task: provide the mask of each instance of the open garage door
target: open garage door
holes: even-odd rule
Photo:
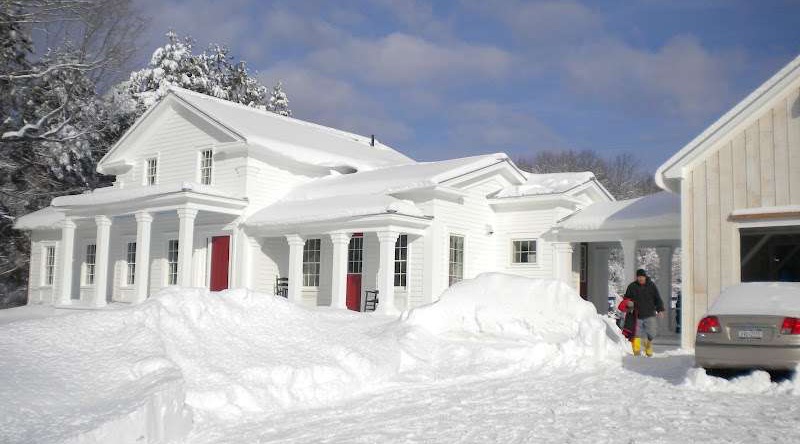
[[[741,229],[741,282],[774,281],[796,282],[800,281],[800,225],[796,226],[753,228]]]

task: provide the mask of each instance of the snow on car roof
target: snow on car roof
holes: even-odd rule
[[[267,111],[171,86],[170,91],[178,97],[234,131],[251,143],[278,155],[306,164],[333,168],[346,166],[360,170],[367,170],[394,165],[411,164],[414,160],[388,146],[376,141],[372,147],[371,138],[297,119],[280,115]]]
[[[719,315],[787,315],[800,316],[800,283],[794,282],[751,282],[736,285],[726,288],[708,311],[708,314]]]

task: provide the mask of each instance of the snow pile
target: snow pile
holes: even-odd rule
[[[682,386],[692,390],[708,392],[719,392],[739,394],[789,394],[800,396],[800,372],[796,371],[793,379],[776,382],[772,381],[769,373],[764,371],[755,371],[749,374],[731,379],[711,376],[702,368],[694,368],[689,370]]]
[[[722,315],[738,315],[742,314],[800,316],[800,283],[792,282],[752,282],[740,284],[726,288],[709,310],[709,314]]]
[[[403,314],[402,326],[406,329],[401,342],[407,355],[405,361],[448,364],[455,366],[467,365],[472,373],[496,370],[505,372],[538,367],[545,364],[557,366],[580,366],[607,363],[618,363],[627,352],[626,342],[617,329],[605,318],[598,315],[593,305],[579,297],[567,284],[553,280],[534,279],[499,273],[484,273],[473,279],[460,282],[446,290],[439,301]]]

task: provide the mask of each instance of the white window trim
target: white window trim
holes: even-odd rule
[[[510,267],[523,268],[532,268],[541,267],[540,256],[542,252],[540,240],[537,236],[523,236],[510,237],[509,242],[509,254],[508,258]],[[514,245],[514,241],[534,241],[536,248],[536,258],[535,262],[530,262],[526,263],[520,262],[515,262]]]
[[[302,288],[306,291],[313,291],[317,290],[321,287],[322,281],[322,259],[323,243],[321,238],[312,238],[305,239],[303,254],[307,244],[308,246],[308,241],[315,240],[319,240],[319,262],[306,262],[304,259],[302,262],[303,266],[307,263],[315,263],[319,264],[319,271],[317,274],[317,279],[318,285],[314,285],[310,286],[305,285],[305,272],[301,273],[301,278],[303,282]]]
[[[160,158],[160,152],[144,157],[142,169],[142,186],[157,186],[160,182],[160,175],[162,168],[162,164]],[[149,184],[149,170],[148,166],[151,159],[156,159],[156,171],[155,180],[153,184]]]
[[[449,232],[447,238],[447,245],[446,266],[446,270],[447,286],[450,287],[450,274],[449,272],[450,258],[449,254],[450,250],[450,236],[457,236],[462,237],[463,241],[462,254],[462,274],[461,278],[459,282],[466,279],[467,273],[467,248],[468,244],[466,235],[460,232]]]
[[[79,252],[80,256],[80,278],[79,280],[81,289],[90,289],[95,287],[94,283],[90,284],[86,281],[87,273],[86,252],[88,245],[95,245],[95,277],[97,272],[97,261],[96,238],[85,238],[81,240],[81,248]]]
[[[169,245],[170,241],[179,241],[177,234],[171,233],[165,233],[162,244],[163,253],[162,260],[162,287],[171,287],[176,286],[179,276],[176,276],[176,284],[169,284]],[[178,257],[178,265],[181,257]]]
[[[214,158],[215,154],[215,149],[211,146],[199,147],[197,152],[196,169],[196,180],[198,184],[203,184],[202,164],[203,160],[203,153],[206,151],[211,151],[211,155],[210,178],[209,183],[205,185],[213,186],[215,182],[214,166],[216,162]]]
[[[40,246],[41,250],[41,258],[39,287],[48,288],[54,288],[58,271],[58,260],[59,250],[57,241],[43,241]],[[47,251],[50,246],[54,249],[53,280],[53,282],[49,284],[47,282]]]
[[[411,243],[408,234],[404,233],[399,233],[401,234],[397,236],[399,241],[400,236],[406,235],[406,261],[405,259],[406,266],[406,270],[405,274],[406,278],[406,286],[395,286],[395,291],[404,292],[408,290],[409,277],[410,277],[409,269],[411,250]],[[395,276],[398,274],[393,272],[393,282]],[[394,260],[393,265],[398,261]],[[394,265],[393,270],[394,272]],[[396,245],[395,248],[396,251]]]
[[[133,288],[136,283],[128,284],[128,267],[127,256],[128,252],[127,249],[129,243],[136,243],[136,236],[125,236],[121,237],[122,243],[122,269],[120,283],[120,287],[126,289]],[[136,274],[138,271],[138,264],[135,263],[135,257],[134,259],[135,269],[134,273]],[[137,250],[139,249],[138,243],[136,246]]]

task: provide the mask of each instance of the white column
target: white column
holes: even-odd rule
[[[188,287],[192,285],[192,275],[194,228],[194,223],[198,210],[190,208],[178,208],[177,213],[179,218],[178,269],[178,285]]]
[[[398,313],[394,299],[394,251],[399,232],[386,230],[377,232],[379,243],[379,252],[378,293],[379,303],[376,311],[380,313],[390,315]]]
[[[107,286],[108,282],[109,258],[111,218],[103,215],[95,216],[95,222],[97,227],[94,286],[94,297],[91,303],[95,306],[102,306],[106,305]]]
[[[142,302],[148,297],[151,239],[151,228],[153,217],[150,213],[144,212],[136,212],[135,217],[137,224],[136,246],[135,269],[135,274],[134,278],[135,292],[133,300],[134,303]]]
[[[231,288],[248,288],[251,274],[251,252],[252,244],[250,239],[244,231],[243,223],[236,223],[233,229],[233,243],[234,241],[233,253],[231,256],[231,268],[232,272],[231,281]]]
[[[285,235],[289,246],[288,283],[288,292],[287,299],[298,304],[302,304],[303,272],[302,268],[303,260],[303,249],[306,241],[300,236],[296,234]]]
[[[672,312],[673,310],[671,306],[672,300],[672,265],[673,247],[670,246],[666,247],[660,247],[656,249],[659,261],[659,282],[657,282],[658,289],[666,310],[666,317],[662,322],[665,328],[661,330],[666,334],[670,334],[674,333],[674,325],[672,321]]]
[[[348,247],[351,236],[347,233],[333,233],[330,235],[333,246],[332,259],[332,281],[331,307],[343,309],[346,309],[347,276]]]
[[[554,273],[554,278],[561,281],[574,288],[575,284],[572,273],[572,262],[573,248],[571,243],[567,242],[554,242],[553,244],[555,256]]]
[[[637,241],[632,239],[626,239],[621,241],[623,251],[624,275],[625,282],[623,284],[623,288],[624,288],[635,279],[635,272],[637,268],[637,264],[636,251]]]
[[[59,295],[57,300],[57,304],[69,304],[71,300],[72,290],[73,261],[74,255],[74,240],[76,225],[74,221],[70,218],[66,218],[61,224],[61,286]]]

